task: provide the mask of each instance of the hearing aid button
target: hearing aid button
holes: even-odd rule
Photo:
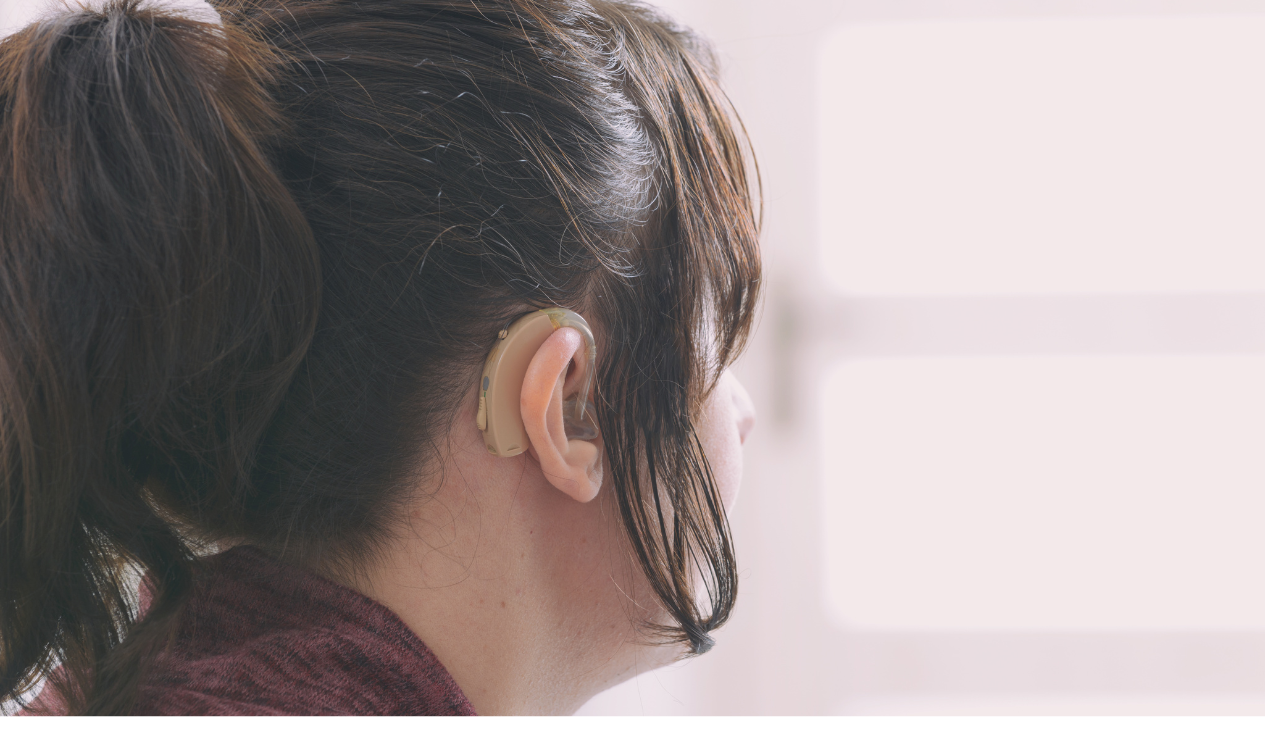
[[[487,427],[486,397],[481,395],[479,399],[478,412],[477,410],[476,422],[477,428],[481,431],[486,431]]]

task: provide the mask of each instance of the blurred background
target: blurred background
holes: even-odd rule
[[[750,132],[764,180],[766,300],[752,345],[736,369],[760,409],[759,424],[747,444],[744,488],[732,517],[741,573],[739,606],[711,654],[636,678],[591,700],[582,714],[938,714],[1265,713],[1265,163],[1265,1],[1249,0],[662,0],[656,4],[715,41],[729,91]],[[25,22],[36,0],[0,0],[0,30]]]
[[[745,485],[732,517],[741,573],[739,606],[711,654],[637,678],[593,699],[585,714],[897,714],[1265,713],[1265,197],[1265,1],[1207,0],[660,0],[656,4],[713,40],[723,62],[726,87],[749,129],[764,179],[766,300],[754,343],[735,370],[755,399],[761,419],[746,446]]]

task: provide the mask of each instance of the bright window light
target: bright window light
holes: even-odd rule
[[[829,611],[841,625],[858,628],[912,630],[1265,630],[1265,402],[1265,356],[1040,357],[858,359],[840,364],[826,378],[822,408],[825,588]]]
[[[905,22],[845,25],[829,36],[820,56],[820,242],[825,275],[841,292],[864,295],[1046,294],[1245,291],[1265,288],[1265,16],[1238,16]]]

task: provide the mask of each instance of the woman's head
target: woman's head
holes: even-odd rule
[[[79,708],[101,712],[125,709],[127,668],[156,648],[191,584],[191,543],[249,541],[286,560],[337,573],[371,561],[422,484],[442,468],[449,424],[467,401],[497,331],[521,312],[549,306],[573,308],[594,323],[599,353],[594,397],[611,494],[633,555],[664,611],[658,635],[703,651],[733,605],[736,574],[723,508],[693,423],[705,398],[741,346],[753,317],[760,270],[744,153],[704,46],[643,7],[614,2],[378,0],[230,0],[217,4],[224,25],[206,25],[122,0],[102,12],[68,12],[29,27],[0,44],[0,506],[1,644],[6,694],[42,659],[61,658],[73,685],[90,689]],[[155,595],[150,617],[119,650],[118,616],[126,613],[124,561],[146,570]]]

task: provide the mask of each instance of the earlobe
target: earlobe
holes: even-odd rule
[[[602,479],[601,441],[588,432],[576,437],[568,437],[563,403],[588,379],[587,368],[593,365],[587,360],[584,339],[576,330],[566,327],[556,330],[542,343],[529,362],[522,386],[520,402],[523,425],[529,444],[529,451],[539,462],[546,479],[556,488],[579,502],[590,502],[598,493]]]

